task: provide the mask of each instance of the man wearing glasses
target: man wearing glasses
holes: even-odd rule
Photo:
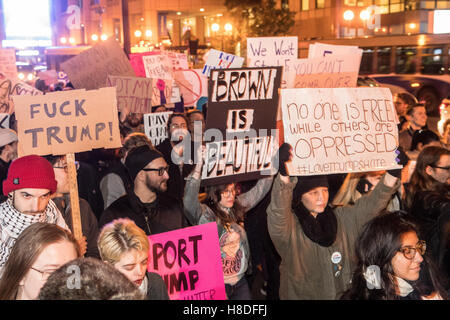
[[[183,150],[182,146],[186,146],[188,142],[180,143],[189,135],[188,126],[188,121],[184,114],[174,113],[168,118],[168,138],[166,139],[157,146],[158,151],[160,151],[164,157],[164,160],[168,163],[169,169],[168,173],[170,178],[167,182],[167,193],[171,196],[181,201],[183,197],[185,184],[185,179],[193,169],[193,165],[187,162],[193,158],[188,155],[187,150]],[[188,146],[192,146],[190,142]]]
[[[118,199],[114,202],[105,210],[101,216],[99,226],[101,227],[114,220],[120,218],[128,218],[134,221],[136,225],[145,231],[147,235],[162,233],[189,226],[189,225],[183,213],[180,201],[166,193],[167,189],[167,183],[169,179],[168,166],[162,154],[154,148],[145,145],[133,149],[128,153],[125,164],[133,184],[133,190],[127,190],[127,194]]]
[[[36,155],[29,155],[17,159],[12,162],[9,168],[7,177],[3,182],[3,194],[9,198],[6,201],[0,204],[0,274],[5,263],[16,240],[25,229],[36,222],[43,222],[56,224],[61,227],[68,229],[68,228],[61,214],[57,208],[54,202],[50,200],[51,196],[56,190],[57,184],[52,166],[46,159]]]

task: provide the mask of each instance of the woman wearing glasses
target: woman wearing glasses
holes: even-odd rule
[[[356,300],[421,300],[438,300],[447,299],[447,295],[444,282],[425,254],[427,247],[426,242],[418,238],[418,230],[415,224],[406,218],[406,213],[399,211],[391,213],[385,211],[377,217],[368,222],[356,242],[356,252],[357,264],[352,279],[350,288],[344,293],[341,299]]]
[[[245,275],[250,258],[249,245],[246,233],[243,227],[244,214],[262,200],[269,190],[271,186],[273,178],[271,177],[260,179],[256,185],[247,192],[239,195],[236,194],[236,188],[235,183],[212,186],[208,188],[208,192],[206,204],[200,203],[198,197],[201,179],[200,180],[202,166],[204,157],[204,147],[199,149],[198,159],[200,159],[192,172],[187,179],[183,201],[187,217],[192,223],[197,225],[212,222],[217,222],[218,228],[224,278],[227,295],[229,300],[251,300],[251,295]]]
[[[0,300],[32,300],[36,299],[42,286],[44,285],[51,273],[66,263],[80,257],[78,243],[70,232],[56,225],[52,224],[38,222],[33,224],[23,231],[17,239],[13,247],[10,255],[3,269],[2,277],[0,279]]]
[[[415,169],[412,175],[407,189],[406,198],[406,206],[419,227],[421,237],[427,241],[428,246],[431,256],[446,275],[450,278],[450,190],[449,186],[450,178],[450,151],[444,148],[431,146],[422,150],[418,157]]]

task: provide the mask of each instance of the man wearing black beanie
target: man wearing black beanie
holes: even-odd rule
[[[125,164],[129,175],[133,184],[132,188],[127,190],[127,194],[118,199],[114,202],[102,213],[99,224],[99,228],[118,218],[128,218],[134,221],[136,225],[145,231],[147,235],[162,233],[189,226],[182,209],[180,201],[166,193],[167,187],[167,180],[169,179],[168,166],[161,153],[155,149],[145,145],[133,149],[128,153]]]

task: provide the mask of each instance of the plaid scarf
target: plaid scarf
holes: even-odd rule
[[[6,201],[0,204],[0,275],[2,269],[8,258],[12,248],[16,240],[23,231],[32,224],[38,222],[53,223],[67,229],[67,227],[61,214],[52,200],[50,200],[44,212],[34,215],[24,214],[15,209],[12,203],[12,198],[8,198]]]

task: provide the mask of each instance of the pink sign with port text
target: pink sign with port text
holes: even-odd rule
[[[167,287],[169,295],[171,300],[227,300],[226,296],[217,228],[217,224],[214,222],[191,227],[149,236],[150,247],[149,254],[148,271],[158,273],[163,279]]]

